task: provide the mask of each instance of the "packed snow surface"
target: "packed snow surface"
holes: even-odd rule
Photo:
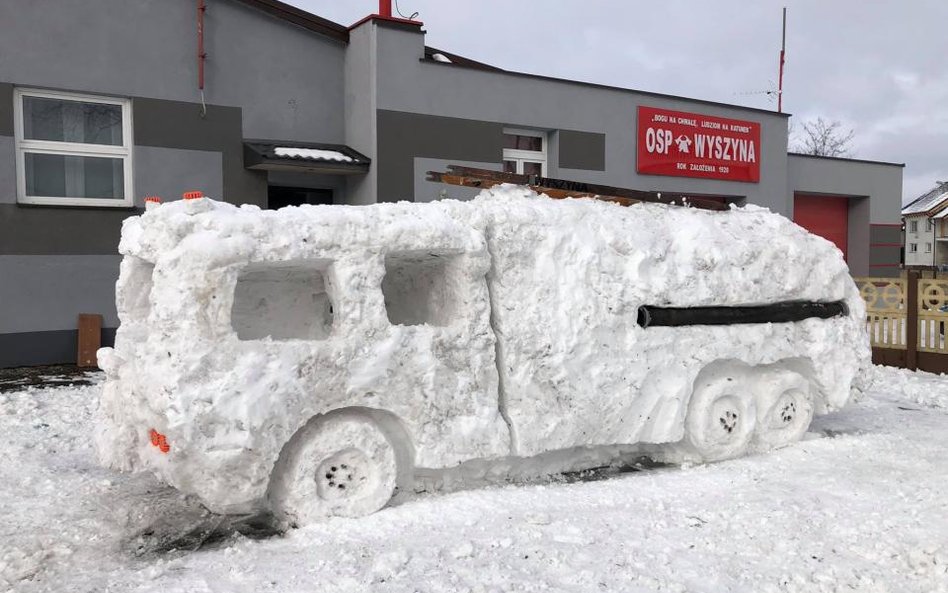
[[[202,199],[166,204],[124,222],[120,251],[125,255],[117,288],[118,330],[114,349],[101,350],[99,360],[108,375],[96,437],[104,460],[115,469],[152,469],[183,492],[196,494],[214,511],[245,511],[262,504],[281,450],[312,421],[340,409],[371,416],[397,448],[399,483],[407,487],[411,470],[439,470],[477,459],[527,458],[552,451],[575,452],[578,448],[677,443],[705,417],[687,412],[705,400],[692,396],[693,386],[733,384],[747,407],[738,410],[742,420],[770,408],[748,399],[769,389],[799,387],[813,396],[796,404],[805,430],[809,412],[826,413],[844,405],[868,361],[863,304],[838,249],[782,217],[754,207],[717,212],[650,204],[627,207],[589,199],[556,201],[515,186],[501,186],[470,202],[398,203],[360,207],[308,206],[270,211]],[[752,325],[641,328],[636,322],[639,305],[686,307],[845,300],[850,314],[832,319]],[[170,452],[149,443],[152,428],[167,436]],[[339,434],[362,435],[366,429],[352,423],[335,427]],[[334,486],[337,463],[320,471]],[[760,447],[774,443],[758,422]],[[713,457],[741,452],[723,447]]]
[[[346,162],[353,162],[352,158],[340,152],[331,150],[290,147],[277,147],[273,150],[277,156],[321,160],[326,160]]]
[[[415,498],[362,519],[339,519],[259,541],[234,535],[197,552],[198,538],[181,544],[183,549],[162,553],[151,551],[152,541],[170,530],[201,532],[212,521],[148,474],[121,474],[99,466],[91,443],[92,417],[103,385],[0,392],[0,567],[0,591],[94,593],[292,592],[593,591],[761,592],[852,592],[935,593],[948,591],[948,412],[934,403],[948,400],[948,378],[875,367],[866,397],[840,411],[817,419],[807,438],[778,451],[715,464],[623,474],[603,481],[502,486]],[[932,404],[917,402],[918,393],[927,393]]]

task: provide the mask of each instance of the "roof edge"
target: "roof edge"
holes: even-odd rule
[[[452,67],[513,76],[553,82],[572,84],[593,88],[638,94],[657,98],[679,100],[699,104],[739,110],[781,117],[788,119],[792,114],[784,112],[778,112],[769,110],[689,97],[617,86],[575,80],[508,70],[489,70],[485,68],[461,63],[445,63],[432,60],[422,56],[418,61],[440,67]]]
[[[891,166],[903,168],[906,166],[905,163],[900,163],[883,161],[830,156],[816,155],[788,151],[788,156],[792,156],[806,158],[830,160],[879,165]]]
[[[278,0],[235,0],[237,1],[271,15],[277,18],[344,43],[349,43],[349,28]]]

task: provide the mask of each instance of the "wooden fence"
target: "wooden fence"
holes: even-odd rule
[[[867,307],[867,330],[873,347],[873,363],[948,374],[948,344],[945,339],[948,326],[948,278],[932,279],[920,278],[918,272],[910,271],[902,278],[857,277],[855,280]]]

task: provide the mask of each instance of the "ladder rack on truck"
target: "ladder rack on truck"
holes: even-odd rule
[[[427,180],[451,185],[484,189],[505,183],[528,186],[532,190],[556,199],[587,197],[617,203],[624,206],[642,202],[657,203],[720,211],[729,209],[728,205],[706,196],[699,195],[636,190],[569,180],[542,177],[535,175],[516,174],[449,164],[446,172],[427,171]]]

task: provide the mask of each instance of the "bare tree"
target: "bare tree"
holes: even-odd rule
[[[853,129],[846,130],[838,120],[828,121],[819,116],[817,119],[802,123],[802,129],[800,136],[794,144],[794,150],[801,153],[820,156],[841,157],[852,156],[853,151],[850,144],[854,137]],[[795,131],[792,125],[789,130],[792,135]]]

